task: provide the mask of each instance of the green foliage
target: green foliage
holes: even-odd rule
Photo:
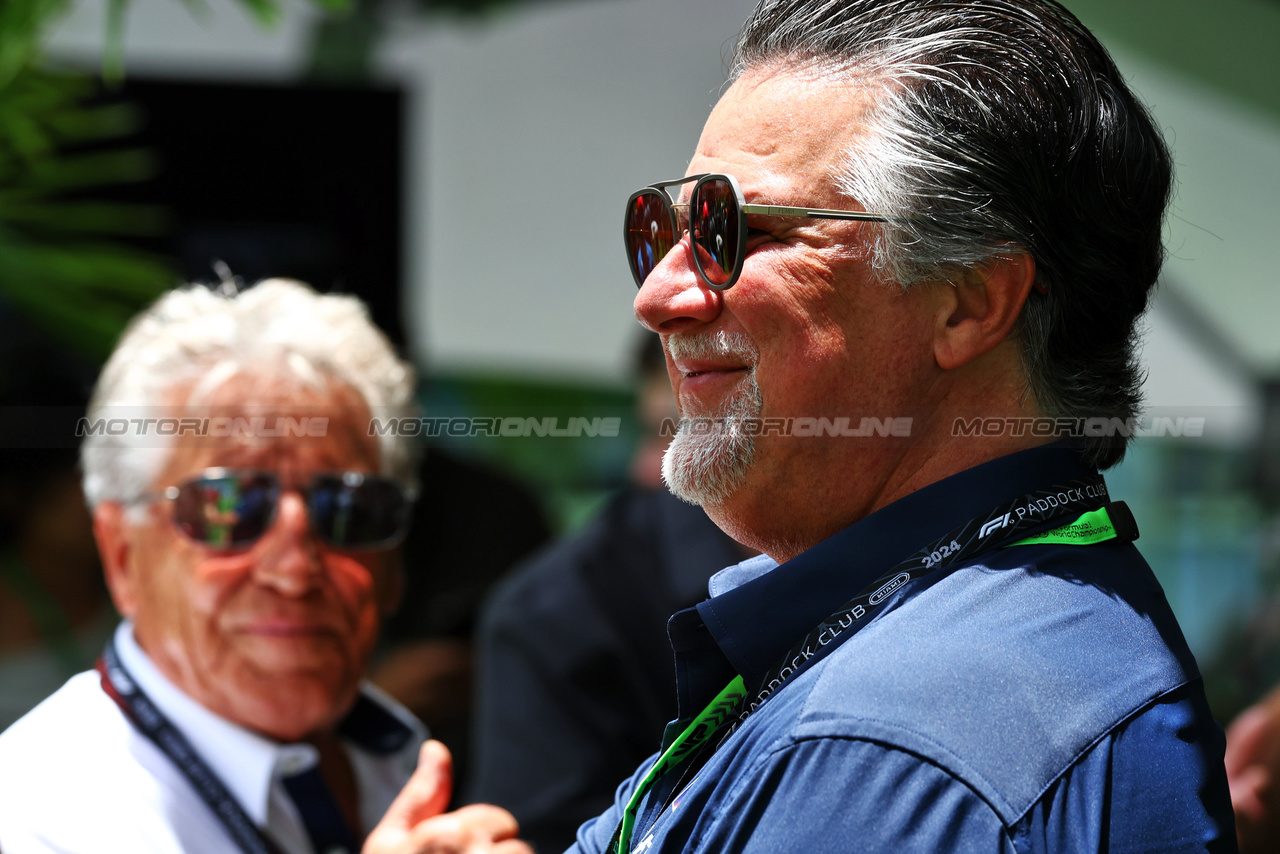
[[[0,87],[6,86],[15,77],[36,60],[40,49],[42,36],[49,23],[65,10],[67,0],[4,0],[0,5]]]
[[[0,0],[0,300],[84,355],[97,359],[106,357],[127,320],[177,280],[168,263],[129,246],[121,238],[162,234],[166,226],[164,212],[151,206],[104,201],[93,194],[105,188],[148,179],[156,168],[150,153],[122,142],[141,127],[137,112],[126,105],[94,103],[100,87],[89,75],[49,70],[42,65],[42,46],[51,26],[68,7],[68,0]],[[107,6],[103,77],[110,83],[123,76],[122,43],[128,0],[102,0]],[[265,27],[277,23],[282,12],[279,0],[238,0],[248,14]],[[312,0],[320,7],[337,12],[347,8],[350,0]],[[204,0],[179,0],[196,12],[205,10]]]
[[[69,0],[0,0],[0,302],[20,311],[73,348],[92,358],[106,357],[126,320],[177,280],[168,263],[120,242],[121,238],[164,233],[164,212],[148,206],[104,201],[93,195],[104,188],[149,179],[155,167],[150,154],[126,143],[139,127],[138,115],[126,106],[93,104],[100,85],[87,75],[51,71],[42,65],[42,46],[51,26],[68,8]],[[379,34],[381,0],[311,0],[334,15],[320,22],[313,75],[354,79],[367,74],[369,54]],[[123,78],[123,33],[131,0],[96,0],[107,4],[102,77],[110,85]],[[525,0],[407,0],[420,10],[478,17]],[[246,13],[265,28],[277,24],[283,13],[281,0],[237,0]],[[196,14],[207,12],[206,0],[177,0]]]
[[[161,212],[149,207],[106,202],[92,198],[91,191],[124,182],[143,180],[154,172],[149,154],[135,148],[107,148],[103,145],[137,131],[138,116],[126,106],[91,106],[97,86],[85,75],[48,71],[40,66],[42,38],[65,4],[59,0],[5,0],[0,6],[0,298],[82,354],[96,358],[105,357],[127,318],[173,283],[174,275],[161,261],[110,240],[123,236],[159,233],[164,224]]]

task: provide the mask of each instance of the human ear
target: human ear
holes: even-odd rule
[[[131,563],[132,542],[130,527],[125,517],[125,508],[117,502],[104,501],[95,506],[93,512],[93,530],[99,553],[106,583],[117,611],[125,618],[134,618],[137,604],[137,579]]]
[[[1004,253],[965,271],[963,276],[947,285],[939,286],[945,289],[937,316],[934,345],[935,360],[944,371],[959,368],[995,348],[1007,339],[1034,284],[1036,271],[1034,259],[1026,252],[1020,250]]]

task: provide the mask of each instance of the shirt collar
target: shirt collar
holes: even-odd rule
[[[115,643],[120,659],[134,681],[190,742],[191,746],[256,824],[267,826],[271,789],[277,779],[303,772],[316,764],[319,758],[316,749],[308,744],[284,744],[257,734],[210,711],[175,685],[159,670],[134,639],[132,621],[123,621],[116,631]],[[340,737],[368,753],[386,755],[405,749],[410,743],[420,743],[426,735],[423,726],[370,685],[365,684],[352,709],[339,725]]]
[[[697,606],[699,615],[724,656],[749,685],[758,683],[800,637],[899,561],[986,510],[1046,486],[1081,478],[1093,472],[1082,465],[1076,452],[1062,445],[1050,445],[1026,450],[979,465],[921,489],[873,513],[778,567],[769,558],[747,561],[712,579],[712,597]]]

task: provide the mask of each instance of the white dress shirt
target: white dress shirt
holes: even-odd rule
[[[90,671],[78,675],[0,736],[0,850],[5,854],[117,852],[239,854],[239,849],[216,816],[170,759],[132,725],[102,688],[98,672]],[[247,814],[287,854],[325,854],[312,851],[304,826],[281,781],[318,763],[318,754],[310,744],[280,744],[215,715],[181,691],[161,674],[133,638],[132,625],[124,622],[115,633],[118,656],[132,678],[186,738]],[[367,683],[362,693],[409,731],[408,741],[391,753],[379,755],[346,738],[343,742],[355,772],[364,830],[371,829],[411,774],[426,731],[407,710]]]

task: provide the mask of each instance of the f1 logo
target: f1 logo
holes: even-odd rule
[[[1010,524],[1011,511],[1001,516],[986,523],[981,527],[979,537],[983,538],[995,530],[1006,526]]]

